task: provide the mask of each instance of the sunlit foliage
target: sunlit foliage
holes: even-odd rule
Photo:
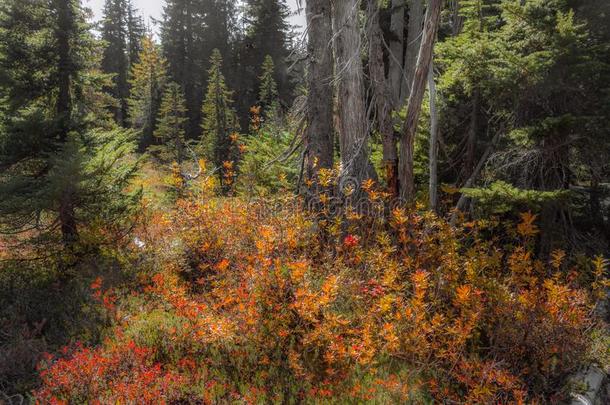
[[[154,258],[140,272],[141,289],[119,299],[112,293],[107,304],[115,319],[114,330],[100,347],[67,349],[63,357],[40,364],[44,385],[36,394],[40,402],[86,401],[159,403],[176,401],[277,403],[298,399],[307,403],[356,401],[389,402],[448,400],[470,403],[532,403],[561,398],[566,376],[589,358],[590,331],[598,326],[590,312],[603,285],[604,261],[578,264],[558,250],[549,263],[537,259],[529,247],[537,232],[536,217],[526,212],[515,226],[511,240],[502,244],[484,238],[488,225],[484,222],[468,223],[459,231],[429,213],[396,209],[384,216],[383,195],[372,183],[364,185],[373,203],[382,208],[379,215],[364,217],[348,212],[340,219],[315,221],[290,199],[275,204],[212,198],[203,190],[179,202],[173,212],[153,212],[138,232],[143,256]],[[91,292],[104,297],[99,280]],[[597,284],[586,283],[586,277],[597,280]]]

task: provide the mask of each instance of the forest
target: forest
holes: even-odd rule
[[[283,0],[160,0],[162,16],[152,19],[131,0],[104,0],[101,15],[83,0],[0,0],[0,404],[610,404],[610,0],[296,0],[296,6]],[[307,21],[302,27],[293,23],[299,14]]]

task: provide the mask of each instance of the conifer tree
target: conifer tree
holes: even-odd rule
[[[140,131],[140,149],[143,150],[152,144],[153,140],[153,136],[156,126],[156,121],[161,99],[166,82],[166,68],[167,64],[156,44],[150,35],[144,38],[142,42],[142,50],[138,57],[138,62],[134,64],[131,70],[131,76],[130,80],[131,92],[129,100],[129,114],[131,127]]]
[[[230,57],[233,50],[232,48],[239,31],[237,24],[238,6],[234,0],[203,0],[200,7],[200,11],[203,24],[201,37],[205,38],[202,45],[201,53],[202,63],[209,70],[209,59],[214,49],[218,49],[225,60]]]
[[[201,121],[202,80],[201,73],[203,69],[202,54],[204,36],[203,31],[205,26],[202,13],[202,2],[194,0],[168,0],[164,8],[163,18],[160,35],[164,56],[168,62],[168,74],[172,81],[176,82],[184,89],[188,118],[186,131],[188,139],[195,139],[199,137],[201,129],[200,125]]]
[[[485,175],[485,182],[491,185],[490,179],[503,181],[522,190],[532,190],[540,192],[562,192],[576,184],[595,184],[595,170],[583,169],[587,167],[604,167],[597,158],[606,155],[598,151],[608,150],[607,136],[604,141],[598,135],[607,131],[599,118],[608,114],[603,108],[607,80],[603,80],[605,67],[597,38],[589,33],[587,28],[567,2],[560,0],[531,0],[521,1],[469,0],[461,2],[460,13],[464,20],[463,31],[439,44],[438,51],[442,75],[439,85],[449,101],[445,113],[456,125],[448,125],[444,138],[459,146],[466,132],[467,148],[456,148],[463,152],[450,163],[454,167],[465,167],[466,177],[454,172],[453,177],[459,179],[458,184],[471,188],[476,186],[478,178]],[[559,239],[571,233],[558,218],[572,216],[567,204],[548,202],[541,215],[545,236],[550,238],[555,230]],[[599,209],[593,209],[589,217],[600,218]],[[468,199],[463,197],[459,209],[465,209]],[[473,163],[486,170],[472,170]],[[549,239],[540,246],[551,247]],[[490,190],[503,189],[491,186]]]
[[[106,106],[100,83],[106,82],[108,78],[99,75],[99,50],[87,24],[80,2],[76,0],[30,1],[6,0],[0,9],[0,69],[4,74],[0,75],[0,92],[3,96],[0,123],[0,230],[10,232],[34,231],[36,235],[56,236],[58,229],[66,246],[73,246],[78,240],[82,226],[95,220],[118,224],[127,217],[127,211],[137,195],[125,195],[125,190],[135,169],[134,165],[125,163],[124,157],[132,151],[131,132],[116,129],[104,110]]]
[[[289,28],[288,19],[290,12],[285,0],[246,0],[244,17],[245,33],[240,54],[241,74],[240,88],[253,90],[240,94],[239,100],[240,106],[239,110],[245,112],[258,101],[259,94],[255,93],[258,86],[258,76],[257,67],[262,66],[267,56],[271,56],[275,64],[274,78],[278,86],[278,91],[281,102],[288,103],[292,101],[293,86],[288,73],[287,59],[290,53]]]
[[[129,42],[129,33],[127,29],[127,4],[125,0],[106,0],[104,8],[104,13],[101,30],[101,36],[106,45],[104,49],[102,64],[103,72],[113,75],[113,84],[106,90],[117,100],[117,105],[113,110],[116,121],[120,126],[126,126],[128,105],[127,100],[129,93],[128,79],[129,71],[129,57],[128,52]]]
[[[142,16],[138,14],[138,11],[133,4],[132,0],[127,0],[127,19],[126,23],[128,43],[128,54],[130,69],[139,61],[139,56],[142,51],[144,38],[146,35],[146,28]]]
[[[236,115],[233,107],[232,92],[228,90],[222,70],[222,58],[220,51],[215,49],[209,61],[211,66],[208,72],[208,85],[205,99],[202,108],[203,121],[202,125],[203,135],[201,145],[206,156],[220,169],[219,174],[223,192],[228,192],[227,171],[233,171],[237,158],[237,140],[236,133],[239,129]],[[229,163],[234,166],[228,168]]]
[[[275,68],[273,58],[269,55],[267,55],[262,66],[262,73],[259,79],[260,83],[259,98],[259,104],[263,109],[263,114],[268,118],[273,117],[278,113],[279,107],[277,84],[274,78]]]
[[[185,141],[185,128],[188,120],[187,113],[183,91],[179,84],[172,82],[167,87],[164,93],[159,111],[158,124],[154,134],[161,144],[161,148],[155,148],[159,153],[162,160],[177,162],[178,164],[182,163],[184,157]]]

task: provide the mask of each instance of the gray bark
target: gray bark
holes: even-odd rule
[[[331,83],[333,78],[333,57],[331,44],[332,38],[332,32],[331,5],[330,0],[308,0],[306,4],[306,11],[308,30],[308,54],[307,85],[308,89],[307,102],[307,127],[305,133],[305,139],[307,167],[306,175],[309,180],[315,180],[317,171],[323,168],[330,169],[333,165],[333,92]]]
[[[428,80],[430,103],[430,128],[429,151],[429,187],[430,209],[436,212],[438,211],[438,137],[439,125],[438,110],[436,100],[437,94],[434,74],[433,63],[431,63],[428,75]]]
[[[409,98],[412,91],[412,86],[418,59],[422,38],[422,29],[424,21],[424,9],[423,0],[409,0],[409,17],[407,43],[404,66],[404,79],[402,82],[400,105],[404,105],[405,100]]]
[[[392,104],[393,96],[398,93],[391,94],[394,89],[388,85],[392,81],[392,77],[386,80],[383,46],[383,34],[380,25],[380,15],[379,4],[377,0],[369,0],[368,20],[369,24],[368,30],[369,36],[369,71],[378,128],[382,138],[384,166],[386,177],[388,192],[394,195],[398,195],[398,187],[397,168],[398,160],[396,140],[394,134],[394,128],[392,116],[392,112],[393,108]]]
[[[407,116],[404,124],[400,148],[400,162],[399,166],[400,188],[401,198],[410,201],[414,199],[415,195],[414,160],[414,142],[422,106],[423,99],[429,70],[433,55],[434,45],[439,25],[442,0],[429,0],[422,40],[412,84],[412,90],[409,98]]]
[[[404,67],[404,37],[406,0],[392,0],[391,7],[391,16],[390,29],[391,37],[389,43],[389,63],[388,76],[391,92],[392,90],[392,101],[396,110],[401,109],[401,92],[405,78],[403,67]]]
[[[341,192],[348,186],[353,187],[356,192],[354,198],[360,198],[359,188],[364,180],[376,177],[369,159],[368,139],[369,135],[368,123],[364,92],[363,67],[361,57],[361,39],[359,27],[359,20],[360,0],[333,0],[333,23],[336,66],[336,81],[338,85],[338,104],[340,135],[341,165],[340,184]]]

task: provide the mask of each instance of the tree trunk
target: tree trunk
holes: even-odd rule
[[[307,103],[307,126],[305,134],[306,160],[306,175],[308,180],[314,182],[319,169],[330,169],[333,165],[333,91],[331,83],[333,78],[332,30],[331,5],[330,0],[308,0],[306,4],[306,11],[308,30],[308,55],[307,84],[308,88]]]
[[[431,120],[430,125],[429,156],[429,187],[430,209],[438,213],[438,144],[439,126],[438,111],[436,101],[437,94],[434,74],[433,63],[431,63],[428,75],[428,80],[430,103],[430,116]]]
[[[409,0],[409,14],[407,43],[404,66],[404,78],[402,82],[400,105],[402,107],[405,101],[409,98],[412,91],[412,87],[422,39],[422,31],[424,20],[424,9],[423,0]]]
[[[397,147],[394,132],[394,127],[392,117],[392,102],[393,96],[385,76],[385,67],[383,47],[383,34],[380,25],[380,12],[377,0],[369,0],[368,20],[369,22],[369,72],[376,112],[376,117],[379,131],[382,137],[384,165],[388,192],[394,196],[398,196],[398,162]]]
[[[389,64],[388,77],[392,94],[392,101],[395,110],[399,110],[402,105],[401,101],[407,96],[401,97],[401,92],[405,78],[404,69],[404,40],[405,18],[405,0],[392,0],[391,7],[391,14],[390,31],[391,37],[389,43]]]
[[[361,56],[361,38],[358,24],[359,20],[360,0],[333,0],[333,25],[335,42],[336,62],[336,80],[338,84],[338,96],[340,131],[341,166],[340,181],[340,193],[351,188],[354,192],[351,196],[355,201],[361,197],[360,187],[363,181],[370,178],[377,178],[369,158],[368,139],[369,135],[367,113],[365,105],[363,71]]]
[[[457,36],[462,30],[464,21],[464,17],[460,15],[460,0],[450,0],[451,22],[452,36]]]
[[[59,123],[58,139],[62,145],[67,141],[71,125],[72,100],[71,91],[72,77],[74,68],[70,38],[74,34],[75,24],[75,11],[71,0],[54,0],[58,18],[56,34],[58,53],[58,92],[56,109]],[[68,184],[63,191],[59,204],[59,216],[62,238],[65,245],[70,246],[78,239],[78,235],[72,186]]]
[[[475,183],[477,178],[485,166],[485,165],[496,147],[499,141],[503,131],[498,131],[494,137],[468,179],[464,184],[463,188],[472,188]],[[459,200],[455,211],[452,217],[451,224],[453,225],[457,224],[458,214],[464,210],[467,205],[469,198],[464,194],[462,194]]]
[[[468,178],[472,174],[475,167],[477,137],[479,129],[479,116],[480,94],[479,89],[474,89],[471,113],[471,122],[468,135],[467,144],[466,160],[464,168],[465,178]]]
[[[71,190],[64,190],[60,205],[59,217],[63,243],[68,247],[74,244],[78,239],[78,232],[75,211],[73,194]]]
[[[601,201],[603,197],[603,191],[600,185],[602,178],[600,174],[600,171],[591,166],[590,171],[591,178],[590,183],[590,193],[589,198],[590,216],[593,226],[598,228],[601,233],[605,236],[608,241],[610,241],[610,230],[607,225],[605,220]]]
[[[415,195],[414,162],[414,143],[420,115],[429,70],[433,55],[434,45],[439,25],[442,0],[429,0],[429,5],[426,14],[424,30],[418,58],[409,98],[407,115],[402,134],[400,150],[400,160],[399,171],[401,198],[410,201],[414,199]]]

